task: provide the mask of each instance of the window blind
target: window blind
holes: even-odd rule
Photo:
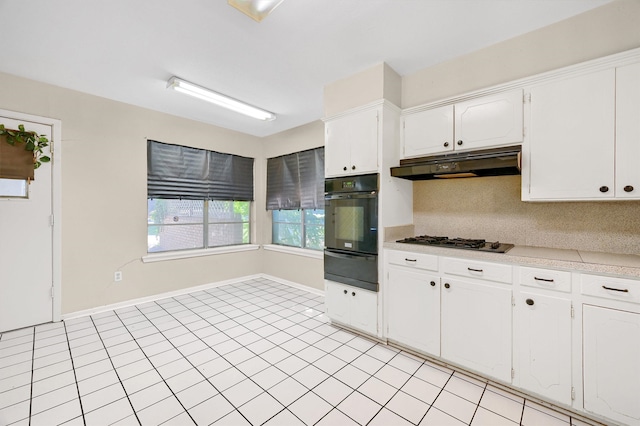
[[[296,209],[324,209],[324,148],[323,147],[267,159],[267,197],[266,206],[267,210]]]
[[[230,154],[148,140],[147,145],[147,166],[148,198],[181,199],[204,200],[254,201],[253,181],[253,167],[254,159]]]

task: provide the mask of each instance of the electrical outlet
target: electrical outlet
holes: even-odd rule
[[[119,282],[122,281],[123,276],[121,271],[116,271],[114,274],[114,280],[115,282]]]

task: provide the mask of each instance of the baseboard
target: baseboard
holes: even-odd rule
[[[295,288],[304,290],[320,296],[324,296],[324,292],[320,290],[280,278],[261,273],[207,284],[206,284],[153,295],[97,307],[61,315],[61,320],[68,320],[123,308],[131,306],[182,295],[232,284],[236,284],[253,279],[266,279]]]

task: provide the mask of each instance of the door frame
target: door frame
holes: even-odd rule
[[[50,126],[51,128],[51,140],[50,140],[52,176],[52,213],[53,217],[52,236],[52,290],[53,294],[52,307],[52,321],[56,322],[61,320],[62,292],[62,285],[61,254],[62,250],[61,237],[62,227],[61,188],[62,143],[61,132],[61,120],[33,115],[9,110],[0,109],[0,116],[16,120],[22,121],[26,123],[30,122]]]

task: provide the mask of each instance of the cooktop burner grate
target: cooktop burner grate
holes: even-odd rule
[[[402,243],[416,244],[443,247],[465,249],[503,253],[515,246],[512,244],[504,244],[497,241],[495,242],[488,242],[483,239],[474,239],[452,238],[437,236],[431,236],[424,235],[420,236],[410,237],[396,241]]]

